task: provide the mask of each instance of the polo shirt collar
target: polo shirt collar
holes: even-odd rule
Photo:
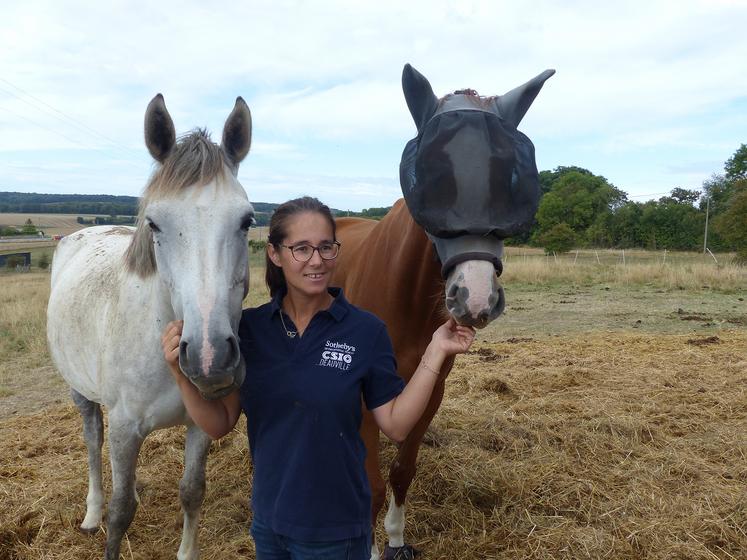
[[[328,292],[334,299],[329,308],[322,312],[329,314],[336,322],[340,322],[349,311],[350,304],[344,296],[342,288],[338,287],[329,287]],[[282,301],[287,293],[287,289],[283,288],[273,297],[270,303],[270,311],[273,316],[281,310]]]

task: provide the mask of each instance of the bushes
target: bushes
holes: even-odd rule
[[[249,248],[252,253],[256,253],[260,251],[264,251],[268,243],[264,240],[257,240],[249,239],[248,244]]]
[[[40,257],[38,261],[37,265],[40,269],[45,270],[49,267],[50,261],[48,253],[44,252]]]
[[[575,247],[578,241],[576,235],[569,225],[564,222],[562,222],[553,226],[548,230],[539,236],[537,240],[544,249],[546,254],[557,253],[564,253],[569,251]]]

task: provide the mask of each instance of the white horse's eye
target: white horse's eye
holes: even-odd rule
[[[161,232],[160,228],[153,222],[149,220],[148,223],[147,221],[149,227],[154,233]]]
[[[254,213],[249,213],[242,219],[240,228],[245,231],[249,229],[250,227],[256,223],[256,221],[254,217]]]

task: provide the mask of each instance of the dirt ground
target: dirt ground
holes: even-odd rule
[[[419,473],[410,491],[406,540],[423,551],[422,559],[498,559],[729,560],[745,558],[747,543],[747,313],[742,293],[669,291],[646,288],[514,285],[506,287],[507,315],[479,333],[475,347],[458,361],[449,378],[443,404],[427,435],[419,457]],[[101,558],[106,528],[91,537],[76,530],[85,512],[86,462],[79,417],[69,399],[67,387],[42,357],[31,368],[22,356],[4,363],[0,413],[0,560]],[[183,428],[152,433],[143,447],[138,470],[141,503],[122,550],[125,559],[173,559],[179,544],[181,520],[178,502],[178,474],[182,469]],[[208,469],[208,490],[200,532],[204,559],[254,558],[253,545],[248,533],[251,468],[243,424],[212,448]],[[384,466],[394,457],[395,446],[384,442]],[[112,486],[106,466],[105,491]]]
[[[505,288],[507,301],[505,314],[480,333],[487,342],[505,336],[541,334],[560,335],[589,332],[626,331],[669,334],[674,333],[717,333],[720,329],[747,329],[747,292],[728,293],[706,289],[695,292],[684,290],[667,290],[645,286],[560,286],[554,287],[523,285],[510,285]]]
[[[569,559],[587,558],[693,560],[743,558],[747,545],[747,331],[738,329],[711,335],[656,335],[634,332],[532,337],[513,336],[480,343],[458,362],[449,379],[445,400],[421,451],[418,476],[410,492],[406,540],[423,550],[425,559]],[[0,560],[99,558],[103,548],[104,532],[89,537],[76,530],[85,512],[86,464],[77,411],[70,405],[53,403],[42,411],[13,415],[0,422]],[[141,504],[123,548],[124,558],[142,559],[174,558],[180,535],[177,475],[181,470],[183,429],[158,431],[147,439],[140,460]],[[204,559],[253,558],[253,545],[247,533],[250,468],[243,425],[211,450],[204,516],[201,526]],[[385,443],[384,456],[391,460],[395,447]]]
[[[25,371],[23,375],[9,376],[2,385],[2,391],[0,395],[0,421],[14,417],[27,415],[54,406],[66,405],[71,402],[69,388],[53,366],[50,365]]]

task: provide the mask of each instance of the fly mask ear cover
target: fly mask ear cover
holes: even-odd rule
[[[415,221],[432,236],[450,238],[468,234],[496,236],[501,239],[512,236],[530,227],[539,202],[540,190],[533,145],[529,139],[508,122],[492,112],[476,108],[466,98],[464,104],[459,103],[461,95],[452,95],[420,129],[418,136],[406,144],[400,166],[400,183],[407,205]]]

